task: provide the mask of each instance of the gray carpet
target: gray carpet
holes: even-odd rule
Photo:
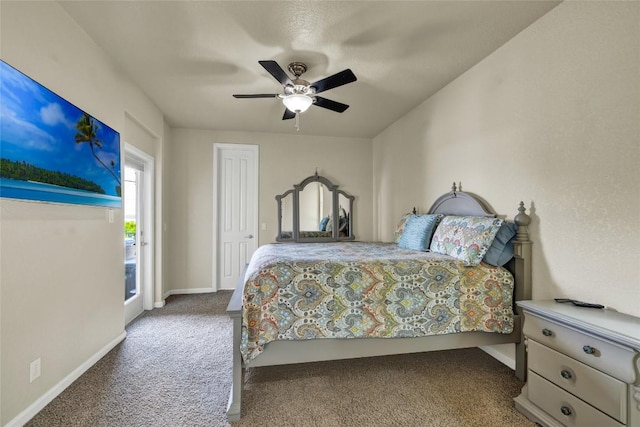
[[[417,354],[250,369],[246,372],[241,420],[233,426],[434,426],[440,427],[481,426],[534,426],[513,408],[512,398],[519,394],[522,384],[509,369],[477,348]],[[231,377],[231,323],[225,313],[230,291],[213,294],[171,296],[165,307],[147,312],[127,326],[127,338],[84,374],[28,423],[28,427],[85,426],[228,426],[225,415]]]

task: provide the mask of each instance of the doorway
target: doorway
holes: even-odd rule
[[[214,246],[212,279],[214,290],[225,289],[234,289],[245,266],[258,246],[258,204],[259,154],[257,145],[227,144],[214,144],[214,178],[213,236]]]
[[[125,266],[124,289],[125,325],[129,323],[144,311],[152,308],[153,284],[153,188],[153,158],[135,147],[125,143],[124,186],[123,190],[124,210],[124,239],[125,249],[124,262]]]

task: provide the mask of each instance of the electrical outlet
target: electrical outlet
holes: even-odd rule
[[[40,377],[41,373],[41,358],[37,358],[37,359],[31,362],[30,365],[30,383],[31,383],[35,380]]]

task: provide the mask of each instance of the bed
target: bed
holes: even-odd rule
[[[514,219],[513,255],[504,267],[485,264],[485,252],[451,256],[436,245],[449,243],[445,228],[458,228],[460,218],[472,219],[493,228],[492,241],[505,222],[487,209],[481,199],[469,193],[457,191],[455,185],[451,191],[438,198],[425,216],[412,215],[403,225],[407,228],[401,235],[407,236],[419,221],[431,221],[432,230],[428,233],[433,251],[407,249],[406,239],[395,243],[365,242],[295,243],[264,245],[256,251],[231,298],[227,311],[233,322],[233,378],[227,412],[229,421],[240,419],[243,368],[431,351],[512,343],[516,343],[516,375],[524,380],[526,364],[521,332],[522,318],[515,305],[515,301],[531,298],[531,245],[526,227],[530,221],[522,202]],[[476,263],[469,262],[465,257],[478,258]]]

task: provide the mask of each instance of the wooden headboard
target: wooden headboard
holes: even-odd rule
[[[482,202],[477,198],[471,194],[456,190],[456,186],[454,182],[452,191],[441,196],[433,203],[428,213],[433,214],[438,214],[464,216],[474,216],[495,217],[496,214],[489,212]]]

